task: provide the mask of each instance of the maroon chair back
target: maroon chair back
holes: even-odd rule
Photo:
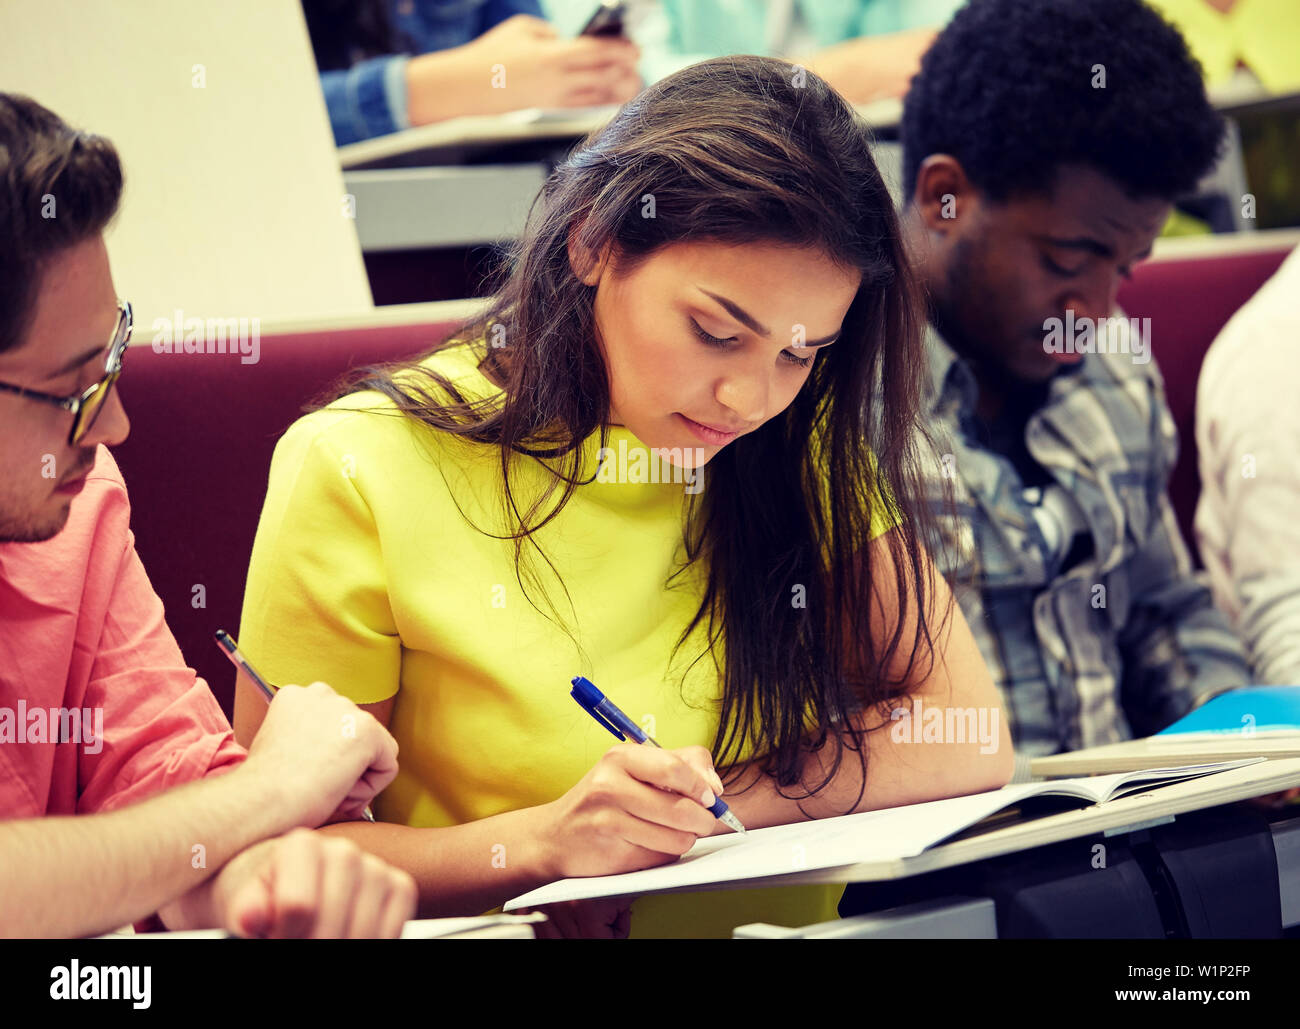
[[[1168,401],[1179,436],[1179,458],[1170,478],[1169,495],[1181,530],[1199,566],[1200,562],[1192,526],[1200,489],[1195,432],[1195,403],[1197,382],[1204,357],[1215,337],[1230,318],[1276,270],[1290,250],[1286,247],[1221,255],[1152,261],[1136,266],[1133,277],[1119,292],[1118,303],[1128,317],[1150,318],[1152,352],[1164,378]]]
[[[343,330],[262,338],[258,362],[245,365],[238,354],[158,354],[147,344],[129,349],[119,387],[132,427],[128,440],[114,451],[129,490],[136,547],[165,608],[167,620],[187,660],[208,683],[229,717],[233,706],[234,669],[211,640],[215,629],[237,632],[248,565],[274,447],[285,429],[349,370],[373,363],[403,359],[430,349],[457,327],[449,323]]]

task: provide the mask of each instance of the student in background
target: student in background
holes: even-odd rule
[[[1297,365],[1300,317],[1295,298],[1300,295],[1300,250],[1295,250],[1255,296],[1234,315],[1211,346],[1199,375],[1196,408],[1196,429],[1202,491],[1195,522],[1198,543],[1218,604],[1227,612],[1245,642],[1255,681],[1268,684],[1300,685],[1300,520],[1295,515],[1300,506],[1300,404],[1300,372]]]
[[[1165,492],[1178,441],[1150,346],[1150,327],[1111,323],[1118,284],[1148,253],[1176,198],[1190,190],[1215,161],[1223,130],[1205,95],[1198,70],[1177,32],[1139,0],[972,0],[939,35],[906,99],[901,129],[908,237],[930,301],[926,413],[946,440],[930,471],[935,495],[955,485],[960,515],[946,521],[946,538],[970,543],[969,559],[944,571],[974,584],[958,595],[1013,722],[1020,776],[1031,758],[1157,732],[1207,698],[1250,681],[1241,644],[1193,571]]]
[[[1187,40],[1188,47],[1203,69],[1207,86],[1212,88],[1225,86],[1242,77],[1271,93],[1283,93],[1300,89],[1300,6],[1293,0],[1148,0],[1149,4],[1177,27]]]
[[[336,143],[342,145],[461,115],[494,114],[529,107],[560,108],[622,103],[642,87],[636,66],[639,50],[627,40],[584,37],[562,40],[543,18],[536,0],[302,0]]]
[[[411,877],[363,854],[349,842],[295,829],[358,815],[396,771],[396,746],[384,728],[322,684],[278,694],[247,756],[205,684],[185,665],[132,543],[126,487],[106,447],[122,442],[130,427],[114,386],[130,336],[130,307],[118,301],[101,232],[117,210],[123,179],[117,154],[107,140],[74,130],[27,97],[0,94],[0,570],[0,936],[78,936],[107,932],[137,919],[174,930],[217,925],[242,936],[394,936],[415,908]],[[338,731],[344,717],[355,719],[354,739]]]
[[[808,67],[854,104],[903,95],[924,51],[962,0],[658,0],[629,0],[629,33],[642,48],[641,70],[649,83],[700,60],[731,54],[758,54],[783,57]],[[596,6],[594,0],[541,0],[549,18],[566,27],[580,24]]]
[[[788,63],[743,56],[700,63],[648,88],[550,175],[490,312],[416,365],[365,371],[350,392],[294,424],[277,446],[247,582],[242,645],[268,676],[288,682],[310,666],[391,727],[402,748],[402,769],[376,808],[386,823],[357,841],[416,875],[425,913],[478,913],[552,879],[629,871],[669,862],[720,826],[700,804],[720,792],[746,827],[758,827],[985,790],[1005,783],[1013,761],[992,685],[964,621],[922,547],[915,407],[922,360],[919,313],[892,203],[853,111],[815,75],[794,84]],[[552,912],[566,934],[724,935],[748,920],[803,924],[835,917],[839,886],[642,898],[630,919],[625,902],[593,902]],[[913,697],[986,715],[987,740],[895,741],[888,728]],[[572,676],[586,675],[667,749],[616,744],[568,695]],[[256,697],[237,690],[235,722],[241,739],[257,727]]]

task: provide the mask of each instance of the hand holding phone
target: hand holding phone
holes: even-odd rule
[[[624,0],[602,0],[602,2],[581,30],[579,35],[609,38],[623,36],[626,13],[626,5]]]

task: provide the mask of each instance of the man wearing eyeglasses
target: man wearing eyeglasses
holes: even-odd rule
[[[133,545],[126,488],[107,448],[126,439],[130,425],[115,388],[131,335],[131,306],[116,296],[102,232],[117,210],[123,180],[117,155],[107,140],[70,130],[58,117],[27,98],[0,93],[0,936],[85,936],[144,919],[174,929],[217,925],[245,936],[394,936],[415,909],[414,881],[343,839],[305,831],[330,821],[356,817],[396,773],[396,743],[376,721],[322,684],[280,692],[246,755],[205,684],[185,664]]]

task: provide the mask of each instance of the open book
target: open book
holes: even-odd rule
[[[651,893],[725,885],[801,871],[845,866],[865,861],[891,860],[914,856],[1000,811],[1039,796],[1070,797],[1088,804],[1100,804],[1133,793],[1261,761],[1253,759],[1007,786],[999,790],[912,805],[853,814],[700,839],[683,857],[668,865],[618,875],[560,880],[513,899],[504,906],[505,911],[564,901]]]

